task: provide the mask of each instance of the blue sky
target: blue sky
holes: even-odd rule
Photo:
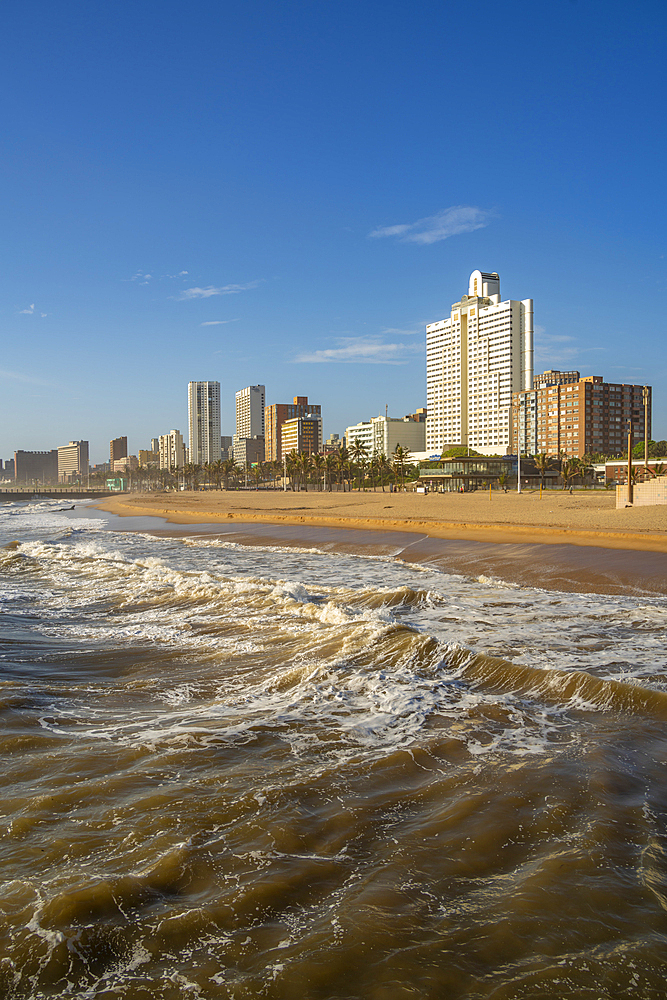
[[[325,435],[388,409],[399,416],[425,404],[424,325],[448,314],[474,268],[499,271],[503,297],[535,299],[536,369],[559,367],[654,386],[654,438],[667,438],[665,307],[666,15],[665,4],[556,0],[552,3],[313,2],[123,2],[108,5],[7,0],[0,33],[2,264],[0,268],[0,457],[9,459],[15,449],[48,449],[78,438],[89,439],[93,463],[107,458],[109,438],[127,433],[132,453],[174,426],[187,433],[187,381],[217,378],[223,394],[222,433],[233,433],[235,390],[264,382],[269,403],[304,394],[322,405]]]

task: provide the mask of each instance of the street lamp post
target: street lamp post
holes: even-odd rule
[[[648,415],[649,387],[643,385],[644,424],[644,479],[648,479]]]
[[[628,419],[627,423],[628,433],[628,456],[627,479],[628,488],[627,499],[628,504],[632,505],[633,501],[632,466],[632,444],[633,440],[632,427],[632,420]]]

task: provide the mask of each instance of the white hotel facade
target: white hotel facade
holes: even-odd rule
[[[511,421],[512,393],[533,387],[533,299],[501,301],[499,274],[474,270],[470,277],[468,294],[452,305],[450,317],[427,325],[427,391],[426,451],[439,452],[462,444],[484,455],[505,454],[511,452]]]

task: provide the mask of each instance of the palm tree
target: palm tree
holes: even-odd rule
[[[401,488],[404,488],[405,465],[409,463],[411,456],[408,448],[404,448],[398,443],[394,451],[394,458],[393,462],[394,466],[399,472],[401,479]]]
[[[380,453],[376,458],[376,463],[379,474],[383,492],[385,492],[385,482],[384,475],[391,467],[391,466],[384,453]]]
[[[563,479],[563,490],[565,490],[572,479],[573,479],[580,474],[580,462],[578,458],[571,458],[562,462],[561,469],[561,475]]]
[[[316,475],[316,481],[319,485],[321,479],[324,466],[324,456],[318,453],[316,453],[311,456],[311,465]]]
[[[545,472],[551,467],[552,457],[544,453],[540,453],[533,456],[533,460],[539,474],[542,487],[545,485]]]
[[[333,480],[336,468],[336,456],[333,454],[327,454],[324,459],[324,466],[328,491],[332,491]]]
[[[286,467],[288,476],[290,480],[291,489],[294,491],[295,487],[295,480],[298,486],[299,478],[299,456],[296,450],[292,450],[286,457]]]
[[[345,491],[345,471],[349,464],[349,452],[346,446],[341,444],[338,449],[335,456],[337,467],[339,471],[340,479],[342,490]]]
[[[308,479],[312,468],[311,455],[306,452],[302,452],[298,458],[298,467],[303,479],[303,484],[307,491],[308,483]]]
[[[237,467],[234,459],[228,459],[223,461],[222,466],[222,473],[225,484],[225,489],[229,490],[229,478],[237,473]]]
[[[211,464],[211,473],[214,483],[219,491],[221,488],[221,480],[224,476],[223,465],[223,459],[219,459]]]
[[[365,471],[368,460],[368,450],[366,444],[357,439],[353,443],[350,452],[350,458],[356,463],[363,473],[365,482]],[[359,489],[361,489],[361,479],[359,479]]]

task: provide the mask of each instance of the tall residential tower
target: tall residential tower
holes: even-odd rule
[[[533,299],[501,301],[499,274],[474,270],[470,277],[468,294],[452,305],[450,318],[427,325],[427,404],[426,451],[442,451],[457,445],[467,446],[482,454],[507,454],[511,449],[511,422],[512,392],[532,388],[533,368]]]
[[[201,465],[219,460],[221,456],[220,409],[220,383],[216,381],[204,381],[188,383],[189,450],[189,461],[193,464]]]

